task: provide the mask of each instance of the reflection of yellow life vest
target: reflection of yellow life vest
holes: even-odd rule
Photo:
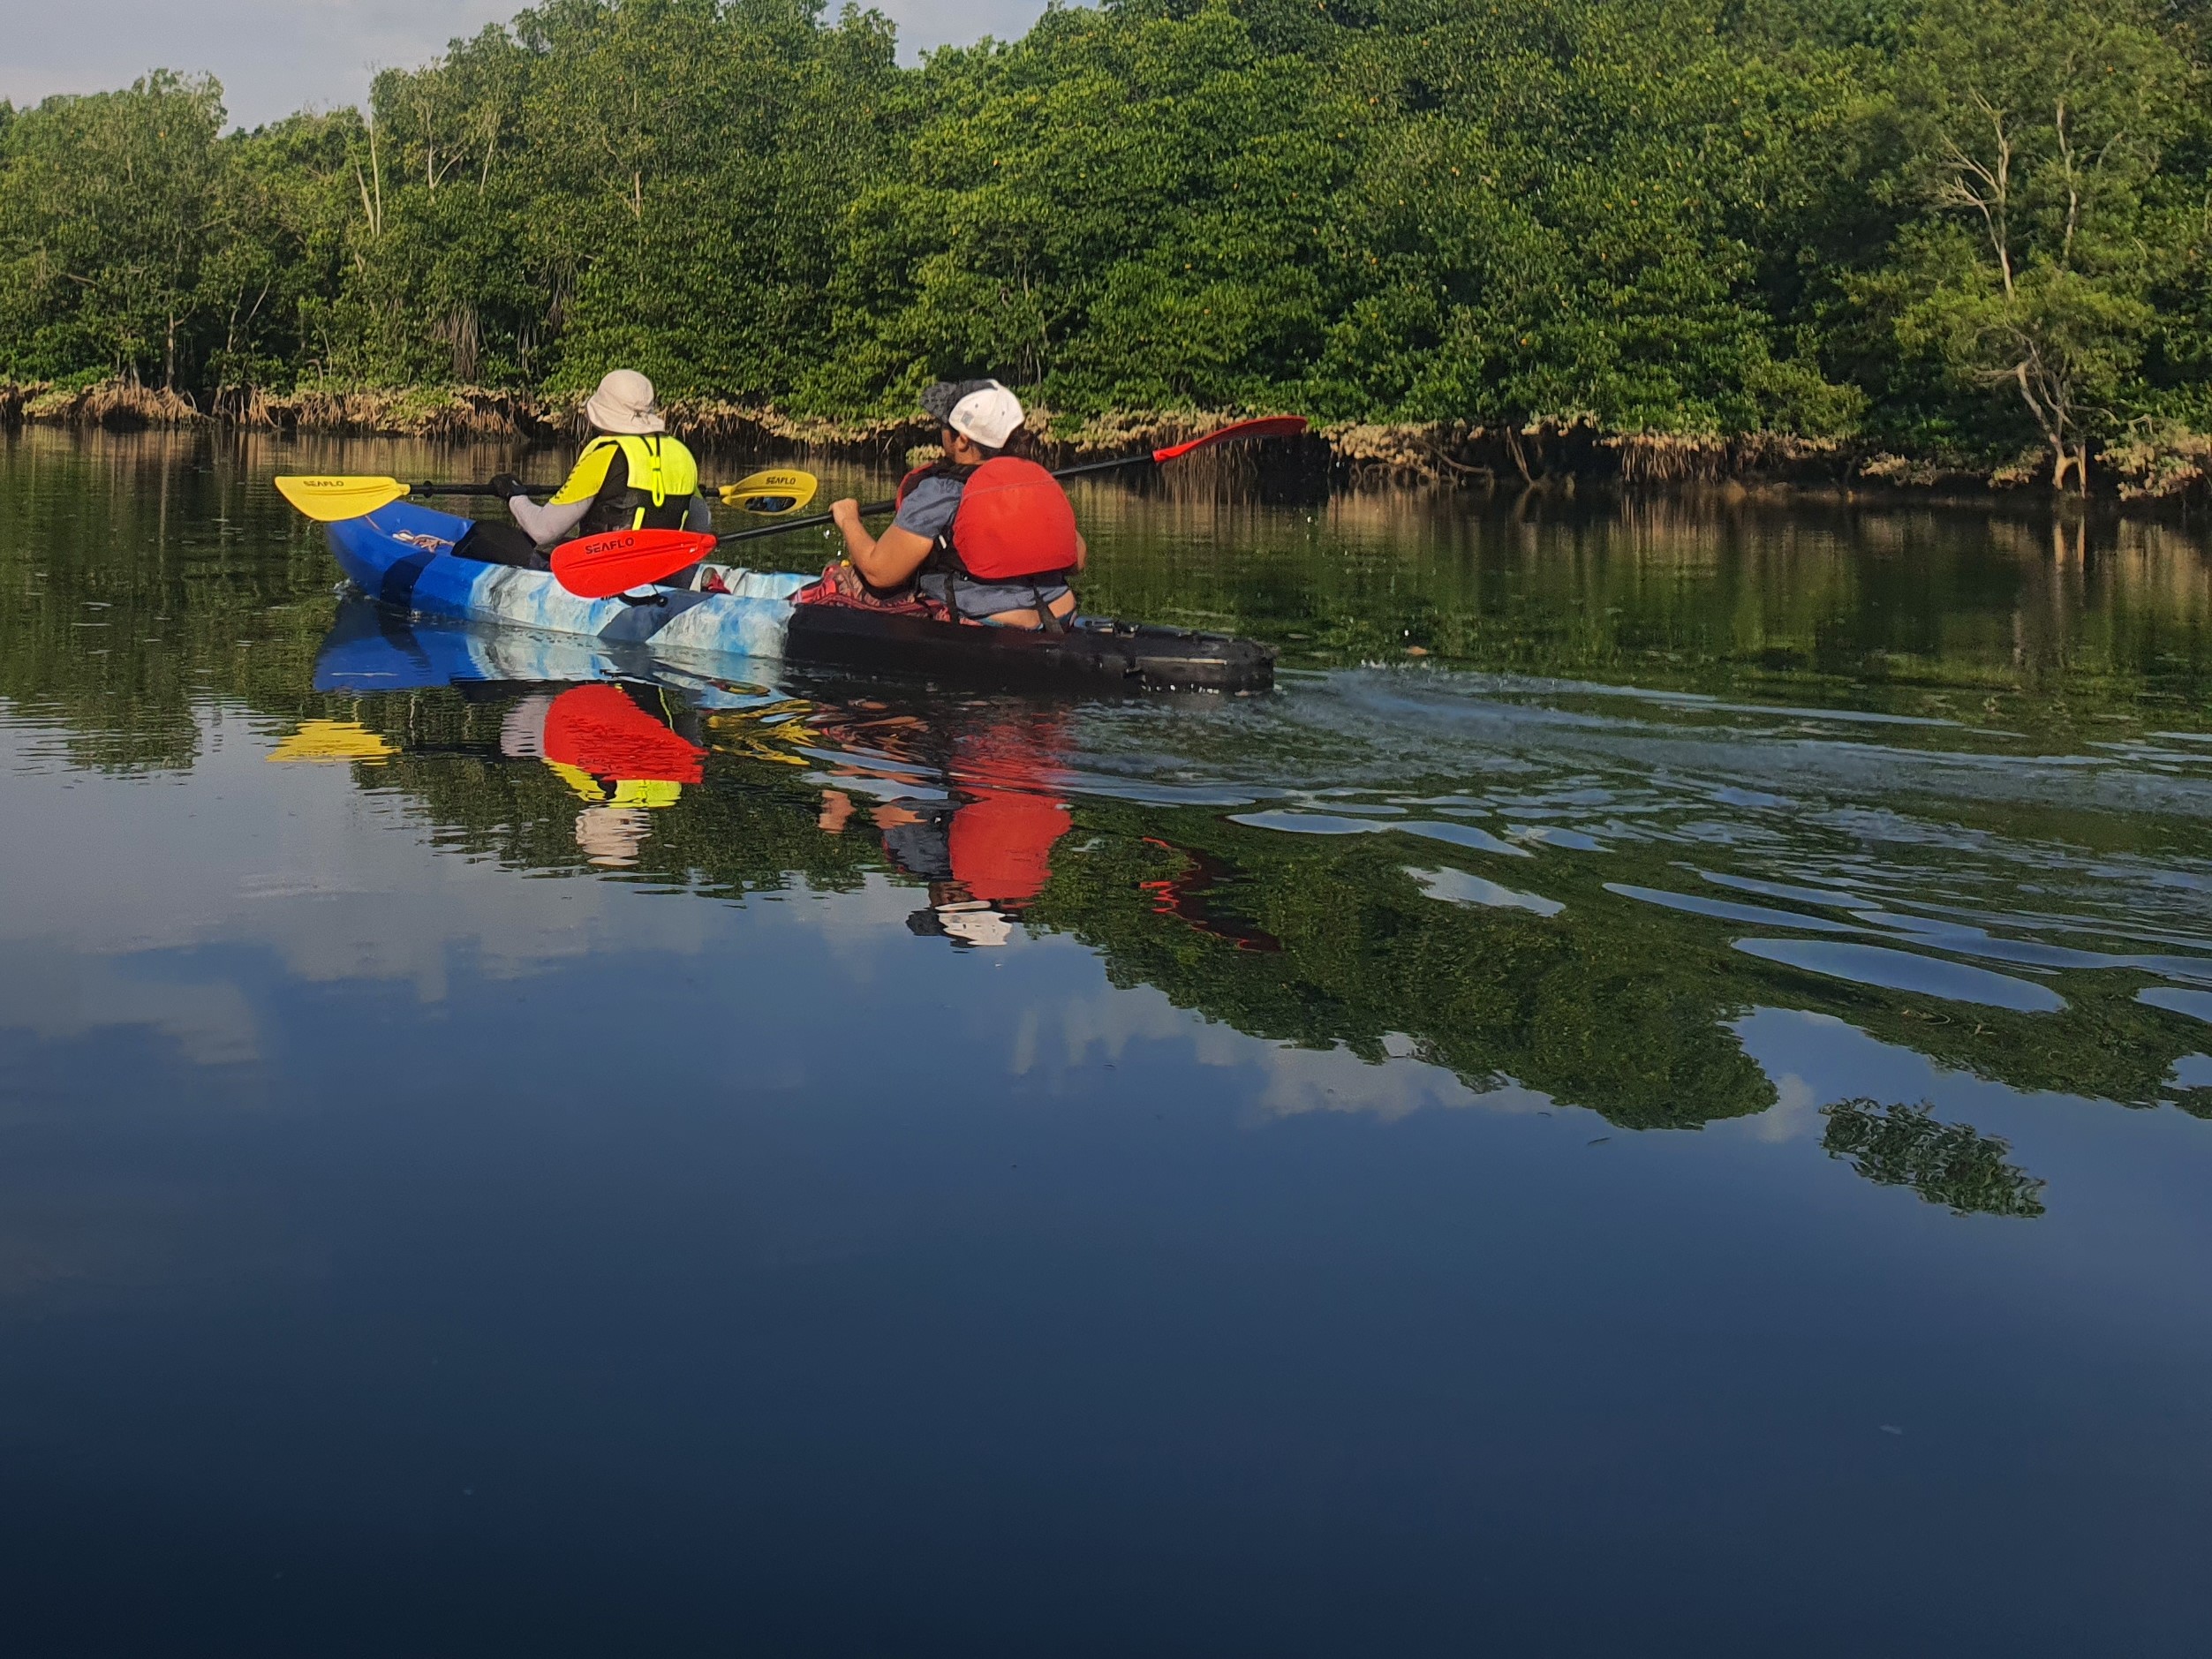
[[[616,780],[611,796],[598,779],[578,767],[549,759],[546,763],[584,801],[594,804],[657,809],[675,804],[680,799],[683,785],[674,780],[641,779]]]
[[[579,534],[593,534],[621,528],[682,528],[691,497],[698,488],[698,468],[694,457],[681,441],[663,435],[601,434],[586,444],[570,476],[548,504],[556,506],[590,501],[593,505],[579,526]],[[612,463],[618,454],[623,460],[627,479],[620,486],[608,487]]]

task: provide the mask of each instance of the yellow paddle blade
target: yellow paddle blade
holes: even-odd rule
[[[819,486],[816,476],[803,471],[784,469],[758,471],[733,485],[721,486],[719,496],[723,504],[765,516],[780,516],[796,511],[813,499]]]
[[[277,476],[275,485],[288,501],[306,516],[319,522],[337,522],[362,517],[409,494],[409,486],[389,477],[307,476]]]

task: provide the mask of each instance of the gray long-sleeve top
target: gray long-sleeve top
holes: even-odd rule
[[[517,524],[540,547],[549,547],[567,538],[583,520],[592,504],[590,500],[557,505],[540,505],[525,494],[510,498],[507,504]],[[711,506],[703,493],[694,492],[688,507],[684,528],[711,533],[713,527]]]

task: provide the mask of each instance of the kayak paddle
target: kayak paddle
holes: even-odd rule
[[[589,597],[608,597],[657,580],[705,557],[706,552],[740,542],[831,524],[834,515],[820,514],[713,538],[686,532],[616,532],[566,544],[552,554],[554,572],[570,591]],[[1302,435],[1309,427],[1305,417],[1279,415],[1236,422],[1176,446],[1054,471],[1051,476],[1061,479],[1142,464],[1163,464],[1217,443]],[[570,582],[569,571],[596,583],[619,571],[629,578],[622,585],[587,592]],[[858,509],[864,517],[895,510],[895,500],[865,504]],[[652,562],[656,556],[666,559],[656,573]],[[645,536],[679,539],[646,543]]]
[[[717,540],[712,533],[671,529],[637,529],[608,532],[564,543],[554,548],[550,555],[551,570],[565,591],[586,599],[604,599],[652,584],[690,564],[698,562],[716,549]]]
[[[360,517],[408,496],[483,496],[498,494],[489,483],[406,483],[389,477],[286,475],[276,478],[276,486],[287,501],[311,519],[328,523]],[[732,485],[706,487],[726,505],[768,517],[792,513],[813,500],[819,482],[812,474],[798,470],[775,469],[757,471]],[[535,486],[528,493],[541,493]]]
[[[672,529],[637,529],[608,532],[562,544],[550,555],[551,570],[565,590],[589,600],[608,598],[653,583],[705,557],[715,548],[716,539],[713,533]],[[813,498],[819,482],[812,473],[796,470],[766,470],[719,490],[722,502],[766,516],[788,515]]]

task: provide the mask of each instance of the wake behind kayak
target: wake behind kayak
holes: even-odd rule
[[[451,550],[472,521],[402,500],[365,516],[327,524],[331,547],[344,574],[371,597],[413,614],[490,622],[645,648],[656,654],[746,656],[900,673],[996,687],[1259,691],[1273,684],[1273,652],[1261,644],[1228,636],[1086,618],[1060,635],[954,622],[846,607],[796,605],[792,598],[814,578],[790,573],[745,572],[725,594],[660,587],[612,599],[590,600],[568,592],[551,574],[456,557]]]

